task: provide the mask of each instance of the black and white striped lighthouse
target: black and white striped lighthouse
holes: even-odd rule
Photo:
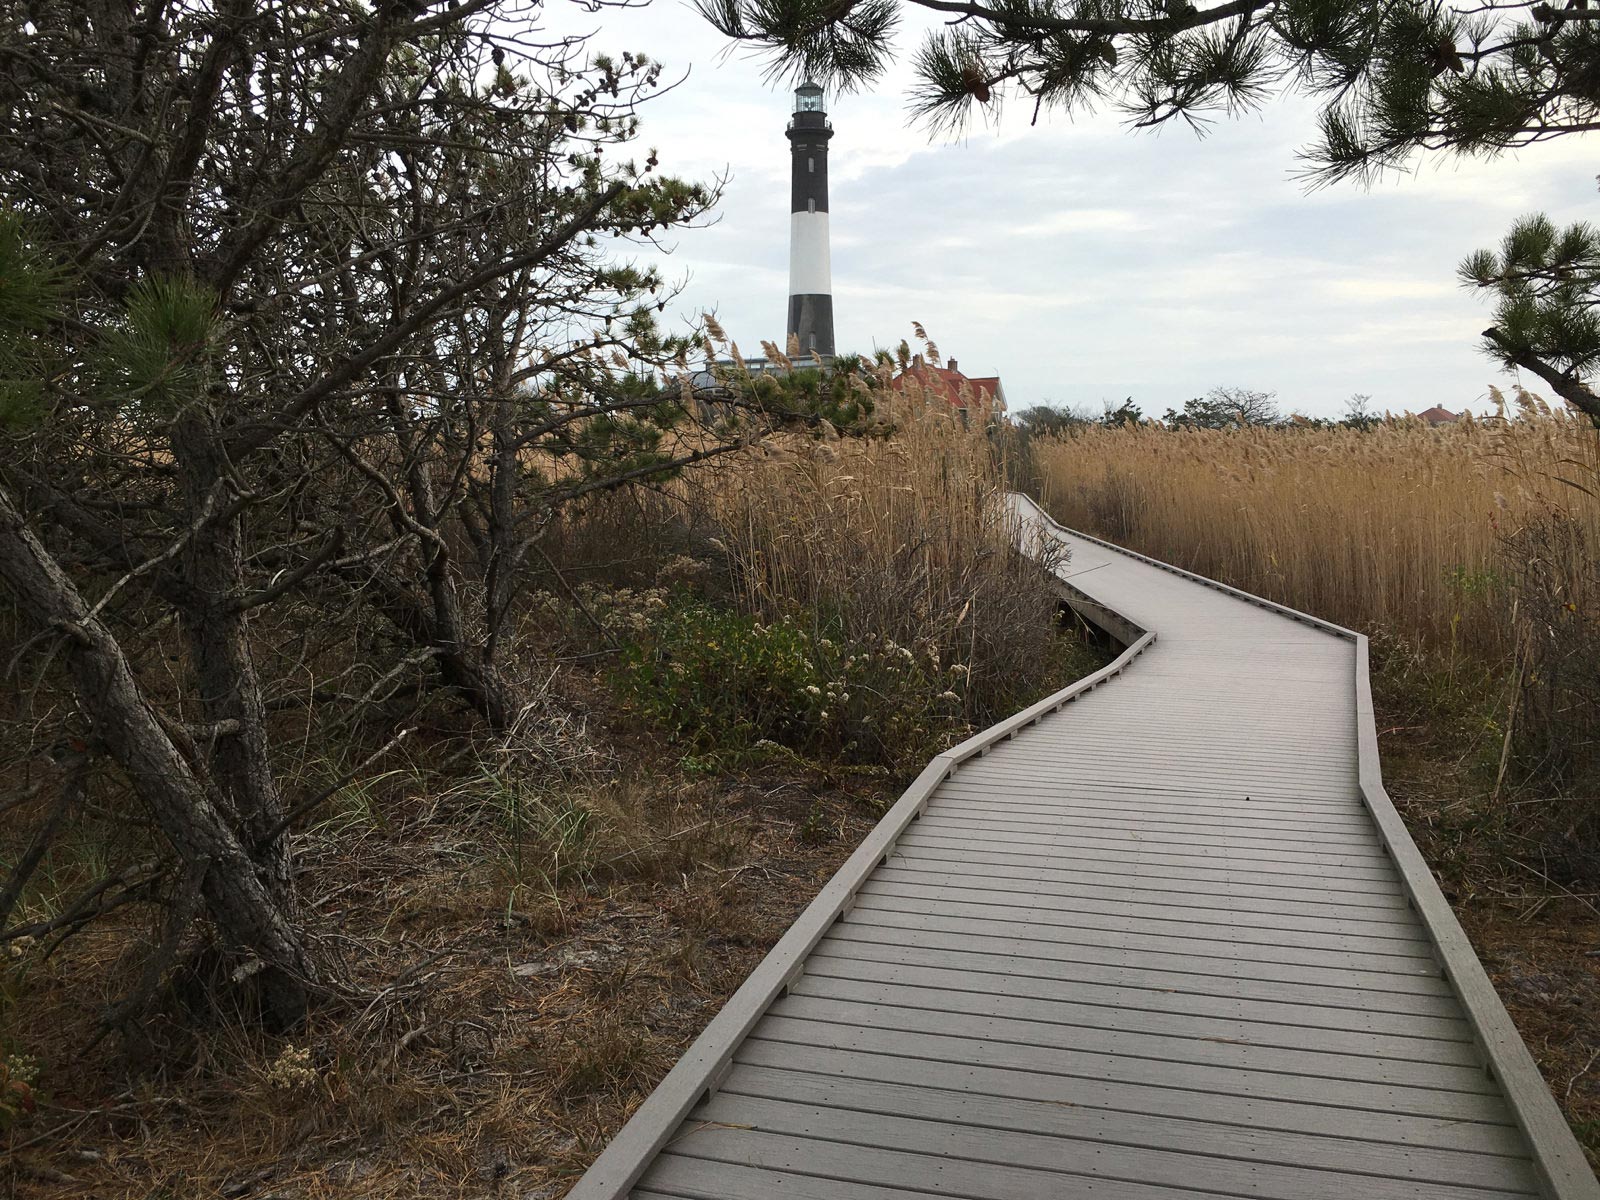
[[[795,111],[787,129],[792,154],[792,184],[789,301],[787,328],[788,337],[797,340],[802,355],[829,358],[835,354],[828,219],[827,155],[832,129],[823,107],[823,89],[809,80],[796,89]]]

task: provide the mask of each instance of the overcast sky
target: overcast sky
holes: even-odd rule
[[[835,322],[840,352],[895,346],[921,320],[943,353],[970,375],[1001,375],[1012,410],[1043,402],[1097,406],[1130,396],[1152,415],[1221,384],[1276,392],[1284,409],[1337,416],[1353,392],[1370,393],[1378,410],[1482,407],[1488,385],[1510,382],[1476,347],[1490,308],[1455,283],[1454,268],[1469,251],[1496,245],[1514,217],[1541,209],[1560,222],[1593,218],[1597,207],[1595,138],[1571,137],[1493,162],[1435,159],[1370,191],[1347,184],[1309,194],[1298,180],[1296,150],[1314,136],[1313,106],[1291,96],[1239,121],[1219,120],[1203,140],[1184,128],[1131,132],[1112,111],[1072,121],[1058,116],[1030,128],[1023,105],[956,142],[908,125],[903,66],[871,93],[827,97],[835,134],[829,155]],[[759,353],[760,339],[782,340],[787,297],[788,149],[784,134],[793,92],[766,84],[762,63],[727,45],[683,0],[654,0],[647,7],[591,14],[551,7],[562,31],[598,30],[594,50],[643,50],[686,80],[643,110],[641,142],[660,150],[663,169],[689,178],[729,177],[715,225],[677,234],[664,264],[670,278],[687,280],[676,321],[713,310],[744,352]],[[909,25],[900,38],[907,51],[917,42]]]

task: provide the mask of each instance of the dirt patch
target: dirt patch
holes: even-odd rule
[[[1543,802],[1540,797],[1503,792],[1497,799],[1483,789],[1483,772],[1448,739],[1429,740],[1427,728],[1392,728],[1381,738],[1386,785],[1492,979],[1501,998],[1591,1162],[1600,1170],[1600,910],[1600,897],[1590,895],[1579,881],[1554,878],[1518,809]]]
[[[1585,919],[1571,910],[1551,918],[1543,913],[1529,921],[1504,906],[1482,905],[1468,915],[1467,928],[1518,1027],[1593,1160],[1600,1161],[1600,1019],[1600,922],[1591,911]]]
[[[350,963],[352,996],[318,1012],[310,1027],[291,1038],[269,1038],[175,1009],[150,1032],[160,1068],[86,1047],[133,930],[112,928],[80,938],[48,962],[27,967],[27,1003],[15,1007],[8,1035],[40,1059],[39,1112],[16,1128],[0,1176],[0,1193],[27,1198],[218,1197],[539,1197],[561,1195],[872,826],[891,790],[882,784],[795,777],[688,779],[666,775],[630,782],[626,816],[607,816],[604,796],[592,805],[605,827],[581,869],[551,888],[544,867],[518,878],[499,831],[390,811],[383,821],[302,846],[306,895],[315,901],[324,945]]]

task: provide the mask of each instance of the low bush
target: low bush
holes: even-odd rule
[[[910,647],[880,636],[848,641],[838,619],[826,624],[785,615],[774,621],[690,601],[669,609],[643,636],[628,644],[617,683],[642,713],[683,738],[696,751],[756,751],[775,745],[809,757],[897,767],[930,757],[955,732],[967,728],[969,666],[941,660],[939,648],[928,641]]]

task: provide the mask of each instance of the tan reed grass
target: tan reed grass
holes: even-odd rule
[[[1600,503],[1596,499],[1596,431],[1584,422],[1522,393],[1496,417],[1433,428],[1415,419],[1389,420],[1370,431],[1303,427],[1178,432],[1157,426],[1096,427],[1034,444],[1045,504],[1060,521],[1334,621],[1369,631],[1391,631],[1439,649],[1503,655],[1513,642],[1514,566],[1503,556],[1507,538],[1529,523],[1554,518],[1574,524],[1593,545],[1600,544]]]
[[[1038,570],[1013,552],[1011,529],[998,500],[1005,487],[1002,468],[984,432],[964,428],[944,401],[912,390],[880,397],[876,415],[891,432],[879,437],[776,442],[719,474],[712,490],[711,511],[728,536],[743,608],[766,620],[802,611],[828,617],[850,641],[892,640],[945,665],[963,664],[969,718],[990,716],[1040,684],[1056,601]]]

